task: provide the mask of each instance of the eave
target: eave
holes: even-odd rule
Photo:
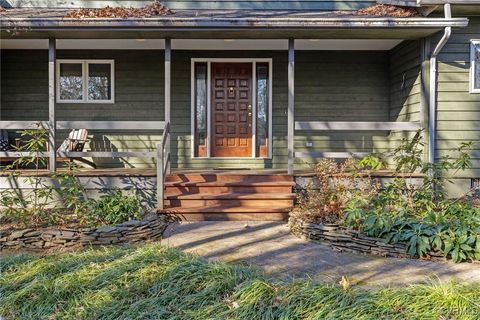
[[[480,0],[377,0],[378,3],[385,4],[400,6],[419,7],[426,6],[430,6],[443,5],[448,3],[452,5],[480,5]]]
[[[298,17],[292,16],[264,17],[178,17],[168,16],[157,18],[129,19],[107,19],[101,18],[81,19],[59,18],[34,18],[2,17],[2,35],[10,38],[14,36],[27,38],[36,37],[47,37],[51,36],[81,38],[91,37],[108,38],[137,37],[140,32],[142,37],[151,38],[167,36],[173,37],[204,38],[244,37],[249,38],[284,38],[288,37],[307,38],[349,38],[353,37],[376,38],[400,38],[407,39],[423,37],[439,31],[446,27],[460,28],[468,26],[468,18],[454,18],[450,19],[438,18],[393,18],[362,16],[329,16],[323,15],[312,17],[304,16]]]

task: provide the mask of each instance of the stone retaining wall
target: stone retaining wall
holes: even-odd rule
[[[404,244],[389,244],[380,238],[369,237],[358,231],[350,229],[337,225],[325,225],[305,222],[293,216],[289,217],[289,226],[292,233],[296,236],[303,239],[317,241],[328,244],[339,251],[353,252],[357,252],[387,257],[391,257],[404,258],[409,256],[406,253],[406,248]]]
[[[0,251],[10,249],[17,249],[24,248],[37,250],[58,249],[74,247],[83,247],[133,243],[143,241],[157,240],[161,238],[168,224],[168,220],[164,217],[156,215],[152,215],[142,220],[131,220],[115,226],[104,226],[97,228],[84,228],[80,229],[58,228],[26,229],[16,230],[0,231]]]

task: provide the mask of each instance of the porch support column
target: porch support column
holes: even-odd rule
[[[294,170],[294,132],[295,128],[294,119],[294,74],[295,46],[295,41],[292,37],[288,41],[288,122],[288,132],[287,136],[288,142],[288,174],[293,174]]]
[[[164,91],[164,97],[165,123],[170,123],[171,119],[171,38],[165,38],[165,57],[164,80],[165,86]],[[165,144],[165,154],[170,156],[170,134],[164,136],[166,139]],[[169,174],[170,172],[170,162],[167,158],[167,168],[166,173]]]
[[[56,156],[55,137],[56,133],[55,112],[55,80],[56,58],[56,38],[49,38],[48,61],[48,74],[49,92],[48,101],[49,118],[48,122],[49,138],[49,171],[53,174],[56,170]]]
[[[422,126],[422,129],[428,128],[428,116],[429,94],[429,65],[430,43],[430,38],[422,38],[421,41],[420,51],[421,49],[420,59],[421,71],[420,75],[421,83],[420,110],[420,118],[419,120]],[[424,156],[423,158],[425,162],[428,162],[428,148],[429,134],[428,130],[424,130],[423,134],[424,152]]]

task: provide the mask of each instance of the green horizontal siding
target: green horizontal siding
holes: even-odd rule
[[[233,51],[185,51],[177,50],[172,54],[172,166],[180,168],[205,168],[220,167],[287,168],[287,55],[285,51],[268,52],[264,51],[237,52]],[[190,58],[273,58],[273,159],[191,159],[191,141]],[[298,51],[296,55],[295,86],[295,113],[297,121],[395,121],[392,105],[399,106],[400,115],[415,114],[415,102],[405,98],[409,94],[397,91],[391,82],[399,82],[400,66],[387,52],[321,51]],[[59,51],[58,59],[114,59],[116,72],[116,104],[57,104],[57,116],[59,120],[163,120],[163,53],[159,51],[102,50],[98,51]],[[9,51],[2,52],[2,120],[24,120],[47,119],[47,102],[48,94],[46,70],[47,58],[45,51]],[[389,149],[391,137],[388,132],[296,132],[295,151],[352,152],[381,152]],[[95,150],[140,151],[146,148],[153,149],[160,138],[156,132],[92,132],[89,148]],[[140,167],[153,165],[153,159],[135,159],[120,160],[113,159],[93,159],[101,166],[107,167],[116,166]],[[298,167],[316,159],[296,159]],[[306,148],[306,142],[312,142],[313,148]],[[399,70],[390,76],[389,69]]]
[[[161,2],[173,10],[190,9],[241,9],[264,10],[355,10],[375,4],[375,0],[275,0],[277,1],[269,0],[165,0]],[[0,0],[0,3],[10,5],[14,7],[39,7],[62,8],[95,7],[115,6],[140,7],[151,3],[151,1],[141,0],[75,0],[63,1],[59,0],[55,1],[47,0]]]
[[[389,121],[406,122],[417,121],[421,121],[421,63],[420,58],[421,50],[419,41],[404,41],[389,52],[389,82],[390,86]],[[416,133],[411,131],[391,131],[388,136],[389,148],[392,149],[400,145],[402,139],[410,138]]]
[[[463,178],[480,177],[480,133],[480,94],[469,93],[470,44],[471,39],[480,39],[480,17],[469,17],[470,22],[468,28],[454,30],[450,39],[440,54],[438,58],[437,132],[436,159],[445,155],[455,153],[450,150],[458,147],[461,142],[468,141],[475,141],[475,149],[471,152],[472,160],[472,169],[462,172],[455,173],[455,178]],[[461,189],[462,184],[451,187],[457,194],[468,191],[468,183]],[[433,41],[435,43],[441,35],[437,35]]]
[[[296,53],[295,76],[295,121],[388,121],[389,116],[388,53],[371,51],[367,52],[337,51],[302,51]],[[345,132],[297,131],[295,135],[295,152],[381,152],[384,148],[388,148],[387,134],[383,132]],[[319,159],[310,158],[296,159],[297,167],[305,167]],[[312,147],[306,147],[307,142],[312,143]]]
[[[59,50],[57,54],[57,59],[115,59],[115,104],[56,104],[56,120],[89,121],[100,121],[104,120],[117,121],[135,120],[140,121],[162,121],[164,117],[164,102],[163,51],[141,51],[99,50],[95,51],[67,50],[63,51]],[[3,50],[1,58],[1,95],[0,120],[48,120],[48,75],[47,70],[48,58],[46,50]],[[90,138],[86,149],[98,151],[143,151],[147,149],[155,150],[155,146],[161,138],[161,130],[151,132],[147,131],[133,132],[112,132],[90,131]],[[146,159],[134,158],[124,160],[99,158],[93,160],[101,167],[113,167],[124,166],[129,167],[154,165],[153,159]],[[68,132],[59,132],[58,144],[65,138]]]

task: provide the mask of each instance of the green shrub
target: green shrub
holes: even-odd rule
[[[41,124],[37,124],[36,128],[25,130],[18,132],[25,142],[22,146],[15,147],[16,151],[26,153],[25,156],[17,158],[12,164],[2,168],[10,173],[10,181],[19,180],[26,185],[30,186],[30,190],[24,192],[13,188],[0,191],[0,208],[3,208],[2,213],[5,218],[13,220],[26,225],[40,225],[46,223],[57,223],[61,220],[54,210],[50,209],[54,196],[54,191],[52,187],[46,184],[39,170],[46,166],[46,158],[41,153],[45,152],[48,140],[48,129],[44,128]],[[22,176],[14,170],[17,166],[33,169],[33,174],[28,176]]]
[[[410,140],[404,139],[403,143],[389,156],[394,162],[396,176],[392,182],[386,184],[375,193],[367,194],[358,194],[349,201],[344,212],[343,225],[361,230],[371,236],[384,238],[389,243],[403,242],[407,244],[407,253],[412,256],[426,257],[433,252],[439,252],[456,262],[480,260],[480,210],[460,199],[448,199],[445,192],[445,184],[449,182],[447,173],[453,169],[454,173],[470,167],[470,158],[467,152],[471,147],[472,143],[463,143],[456,151],[456,157],[446,156],[433,165],[422,162],[422,154],[423,146],[420,131]],[[424,174],[423,183],[414,186],[408,178],[403,177],[405,173],[420,172]]]
[[[142,213],[140,201],[136,195],[125,195],[122,191],[117,189],[102,197],[98,200],[91,199],[89,202],[89,208],[85,217],[85,219],[88,225],[105,225],[118,224],[128,220],[141,219]]]
[[[48,131],[39,124],[35,129],[19,131],[25,143],[17,150],[28,154],[17,159],[10,165],[2,169],[9,174],[12,181],[19,180],[29,187],[29,192],[13,188],[0,191],[0,207],[2,219],[28,227],[37,227],[64,224],[77,224],[83,226],[97,226],[103,224],[117,224],[128,220],[141,218],[143,211],[140,201],[136,194],[132,195],[122,194],[121,190],[115,190],[97,200],[89,198],[84,187],[80,182],[76,175],[78,169],[74,163],[68,163],[68,170],[47,177],[39,170],[46,166],[46,160],[41,153],[45,151],[48,139]],[[23,177],[16,167],[33,168],[33,173]],[[58,185],[53,186],[45,182],[45,177],[58,180]]]

